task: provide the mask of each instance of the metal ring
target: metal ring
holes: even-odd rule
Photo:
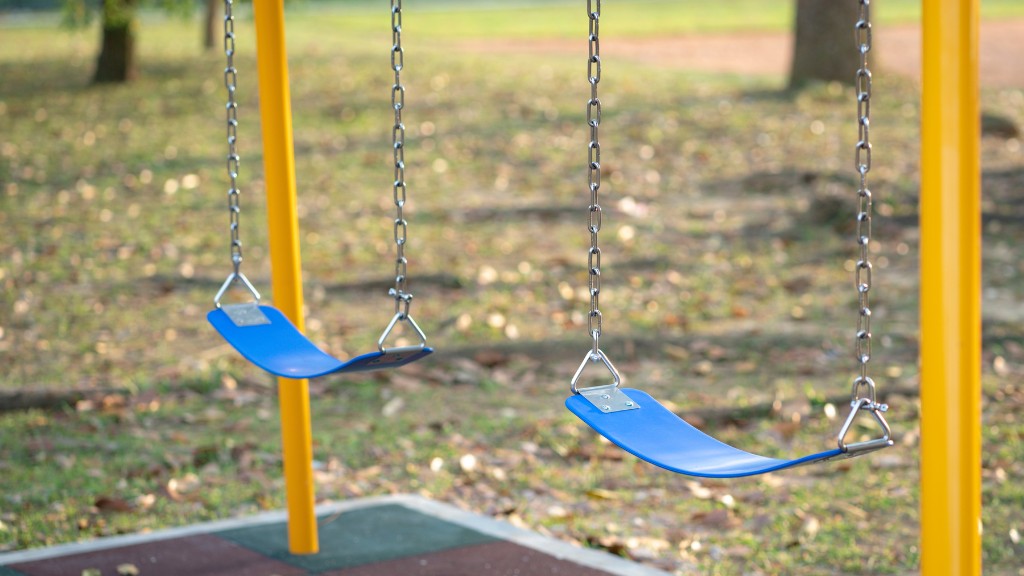
[[[864,376],[855,377],[852,387],[851,395],[854,399],[851,403],[855,403],[859,400],[866,399],[860,395],[860,390],[863,386],[868,388],[868,395],[866,398],[870,403],[875,404],[876,402],[876,386],[874,382],[870,377]]]

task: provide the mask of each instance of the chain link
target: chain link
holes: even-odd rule
[[[228,192],[228,205],[230,225],[230,241],[231,259],[235,275],[238,275],[242,259],[242,245],[239,234],[241,209],[239,199],[240,192],[237,185],[240,159],[237,149],[237,130],[238,126],[236,94],[237,78],[237,70],[234,65],[235,44],[234,21],[232,10],[234,0],[224,0],[224,49],[226,56],[226,67],[224,73],[224,81],[227,92],[226,117],[228,152],[226,160],[226,169],[230,184]]]
[[[870,110],[872,91],[872,76],[868,66],[868,57],[872,44],[872,31],[870,19],[870,0],[859,0],[859,14],[855,29],[855,39],[860,58],[860,66],[856,74],[858,139],[855,149],[855,167],[859,176],[858,197],[858,212],[856,218],[856,241],[859,252],[859,258],[855,266],[855,281],[858,297],[858,311],[855,340],[855,354],[859,367],[859,374],[853,384],[851,402],[856,405],[860,399],[867,398],[873,406],[876,402],[875,384],[867,374],[872,352],[871,311],[869,304],[869,294],[872,287],[872,266],[869,253],[871,241],[872,209],[873,199],[866,179],[871,167]],[[865,388],[868,395],[862,394]]]
[[[402,83],[400,74],[404,66],[404,51],[401,40],[402,22],[402,0],[391,0],[391,27],[392,33],[391,68],[394,73],[394,81],[391,91],[391,101],[394,112],[394,121],[392,129],[393,157],[394,162],[393,199],[396,210],[393,228],[393,235],[397,250],[395,262],[395,286],[389,292],[395,299],[396,313],[408,318],[412,294],[407,292],[407,268],[408,262],[405,252],[407,241],[408,223],[404,216],[404,209],[407,199],[404,150],[406,128],[403,123],[402,114],[405,104],[405,88]]]
[[[601,276],[601,250],[599,246],[599,235],[602,225],[603,210],[599,201],[599,192],[601,185],[601,148],[599,137],[602,109],[598,93],[598,86],[601,79],[600,32],[601,0],[587,0],[587,9],[589,24],[587,73],[591,91],[586,110],[587,123],[590,130],[590,139],[588,147],[588,184],[590,195],[590,203],[588,209],[588,230],[590,234],[590,247],[588,253],[588,264],[590,303],[588,322],[588,331],[593,341],[592,355],[597,356],[599,351],[599,340],[603,330],[603,318],[600,308]]]

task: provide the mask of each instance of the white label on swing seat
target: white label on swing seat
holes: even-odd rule
[[[612,385],[584,388],[579,390],[580,394],[600,410],[605,413],[610,413],[622,411],[639,409],[639,405],[631,399],[617,386],[613,384]]]
[[[245,327],[270,324],[270,321],[255,302],[249,303],[223,305],[222,309],[235,325],[239,327]]]

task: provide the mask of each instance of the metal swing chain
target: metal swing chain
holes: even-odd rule
[[[214,297],[214,302],[217,308],[221,308],[221,298],[235,282],[241,282],[259,304],[260,294],[240,270],[243,259],[240,235],[240,191],[237,184],[240,161],[240,157],[237,151],[237,130],[238,126],[236,93],[237,81],[237,70],[234,65],[235,43],[234,21],[232,8],[234,0],[224,0],[224,35],[223,44],[226,57],[226,66],[224,70],[224,82],[227,92],[226,115],[226,134],[228,146],[228,153],[226,159],[226,169],[230,184],[227,195],[229,219],[230,254],[233,270]]]
[[[599,346],[603,328],[603,318],[600,308],[601,276],[601,250],[599,246],[599,235],[602,225],[603,211],[599,201],[599,192],[601,185],[601,148],[599,137],[602,109],[597,88],[601,79],[600,32],[601,0],[587,0],[587,9],[589,24],[587,73],[591,91],[587,104],[586,117],[590,132],[588,148],[588,185],[590,196],[588,211],[588,230],[590,234],[590,246],[588,252],[588,285],[590,296],[590,309],[588,317],[588,332],[592,340],[592,345],[571,380],[570,389],[573,394],[581,394],[603,412],[612,412],[637,409],[637,405],[619,389],[621,381],[620,374]],[[583,388],[577,386],[587,365],[600,361],[613,378],[613,384]]]
[[[851,393],[851,410],[838,435],[839,446],[844,452],[853,453],[892,446],[891,431],[882,414],[889,406],[877,402],[875,383],[868,374],[868,367],[872,353],[871,311],[869,303],[869,294],[872,287],[872,266],[870,255],[873,198],[867,182],[867,176],[871,168],[870,111],[872,92],[872,76],[868,66],[868,57],[872,44],[872,32],[870,18],[870,0],[859,0],[859,13],[855,28],[855,39],[860,58],[860,64],[856,74],[858,140],[855,147],[855,167],[859,176],[858,197],[858,212],[856,218],[856,241],[859,251],[859,258],[855,266],[855,283],[858,296],[858,315],[856,325],[855,354],[859,367],[859,374],[854,380]],[[883,432],[882,438],[849,444],[844,441],[858,413],[862,410],[869,411]]]
[[[858,295],[858,315],[856,325],[855,355],[859,365],[860,375],[854,380],[851,402],[856,403],[862,398],[861,389],[867,388],[869,401],[874,405],[876,400],[874,381],[867,375],[872,350],[871,311],[869,305],[869,294],[872,287],[872,266],[869,253],[871,238],[872,210],[872,195],[867,182],[867,175],[871,168],[870,111],[872,88],[872,77],[868,65],[868,55],[871,49],[872,37],[870,18],[870,0],[859,0],[859,16],[855,28],[857,48],[860,55],[860,66],[856,74],[858,141],[855,148],[855,167],[859,175],[858,200],[858,212],[856,218],[856,242],[859,248],[859,257],[855,269],[855,282]]]
[[[603,316],[600,310],[601,272],[601,250],[599,246],[599,233],[601,229],[603,211],[599,201],[599,192],[601,184],[601,146],[599,140],[599,130],[601,119],[601,102],[598,96],[598,88],[601,78],[600,42],[599,36],[601,9],[601,0],[587,0],[587,7],[589,22],[588,50],[589,54],[587,68],[591,92],[586,111],[587,123],[590,129],[590,141],[588,147],[588,183],[590,194],[590,203],[588,209],[588,229],[590,233],[590,247],[588,251],[588,264],[590,303],[590,309],[588,319],[588,331],[593,341],[592,354],[596,358],[599,353],[599,342],[603,329]]]
[[[407,322],[420,342],[412,348],[423,349],[426,345],[426,336],[410,315],[410,307],[413,295],[406,291],[408,262],[405,252],[408,236],[408,223],[404,216],[404,208],[407,201],[407,184],[405,178],[405,163],[404,150],[406,129],[402,120],[402,114],[405,104],[405,88],[401,81],[401,71],[404,67],[404,51],[401,40],[402,24],[402,0],[391,0],[391,29],[392,33],[391,68],[394,73],[394,82],[391,89],[391,101],[394,112],[394,121],[392,127],[392,139],[394,175],[393,180],[393,199],[396,211],[393,223],[393,234],[396,247],[395,270],[395,286],[388,291],[395,301],[395,314],[378,340],[378,348],[383,354],[390,351],[383,346],[389,335],[399,322]]]
[[[224,82],[227,90],[226,119],[228,148],[227,163],[227,173],[230,183],[228,194],[228,201],[230,224],[231,256],[234,272],[237,276],[242,260],[242,244],[239,236],[240,216],[239,190],[237,184],[240,160],[236,147],[238,122],[237,117],[236,87],[237,83],[237,70],[234,65],[235,41],[233,12],[232,14],[233,0],[224,0],[224,48],[226,56],[226,67],[224,73]]]
[[[391,91],[391,100],[394,113],[394,121],[392,129],[394,170],[393,189],[393,198],[396,211],[394,222],[394,239],[396,246],[395,273],[395,286],[388,293],[395,298],[395,310],[403,319],[408,318],[410,305],[413,297],[411,293],[406,293],[408,260],[405,255],[407,239],[408,223],[404,216],[404,209],[407,199],[404,152],[405,127],[401,116],[405,105],[405,88],[402,84],[400,73],[404,65],[404,52],[401,41],[402,17],[402,0],[391,0],[391,24],[393,45],[391,51],[391,67],[394,73],[394,81]]]

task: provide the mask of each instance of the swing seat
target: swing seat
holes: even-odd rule
[[[574,394],[565,401],[566,407],[589,426],[622,449],[656,466],[684,475],[714,478],[729,478],[756,475],[801,465],[848,457],[855,454],[838,448],[794,459],[776,459],[749,453],[724,443],[702,432],[680,418],[642,390],[623,388],[622,392],[633,402],[632,409],[612,412],[604,412],[582,394]]]
[[[226,341],[234,347],[243,357],[264,370],[278,376],[295,379],[313,378],[334,373],[351,373],[396,368],[420,359],[432,353],[433,349],[423,345],[388,348],[360,355],[347,361],[342,361],[324,352],[299,331],[291,321],[275,308],[264,305],[226,305],[208,312],[207,319]]]

